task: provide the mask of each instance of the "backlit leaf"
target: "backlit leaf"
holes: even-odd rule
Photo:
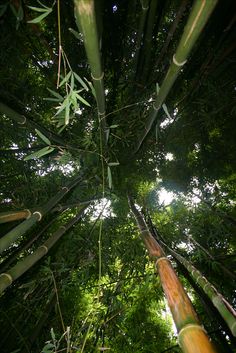
[[[35,129],[35,130],[38,135],[47,145],[51,145],[51,141],[43,134],[37,129]]]
[[[54,148],[48,146],[44,148],[39,150],[39,151],[33,153],[29,155],[24,158],[25,161],[35,158],[39,158],[47,154],[52,152],[53,150],[54,152]]]

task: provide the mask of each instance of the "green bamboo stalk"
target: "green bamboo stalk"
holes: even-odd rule
[[[10,254],[0,265],[0,273],[3,272],[5,272],[16,260],[19,255],[31,247],[32,244],[41,237],[41,235],[45,233],[57,219],[56,217],[54,218],[42,228],[40,230],[38,233],[26,241],[21,243],[17,248],[13,250]]]
[[[145,82],[148,72],[150,66],[151,52],[152,43],[153,35],[153,31],[155,23],[156,12],[158,3],[158,0],[151,0],[149,12],[147,22],[147,26],[144,39],[144,43],[143,47],[142,54],[143,59],[141,63],[141,67],[143,68],[143,73],[141,74],[142,78],[142,82]]]
[[[152,235],[142,215],[135,206],[131,197],[128,197],[130,208],[134,215],[141,234],[150,256],[157,259],[156,264],[160,277],[161,283],[175,323],[178,333],[178,341],[184,353],[213,353],[215,350],[210,341],[205,331],[200,324],[194,309],[189,298],[188,297],[171,264],[160,245]]]
[[[10,222],[14,221],[28,218],[31,216],[31,212],[29,209],[25,209],[25,210],[12,211],[2,212],[0,214],[0,224],[8,222]]]
[[[134,153],[137,153],[141,146],[145,138],[149,132],[155,120],[160,109],[177,78],[178,75],[186,62],[189,55],[198,38],[207,22],[208,19],[215,7],[218,0],[195,0],[194,4],[189,17],[179,44],[177,48],[176,52],[173,56],[173,61],[170,66],[168,71],[160,88],[160,90],[155,100],[145,123],[144,132],[140,136],[136,147]]]
[[[143,38],[144,35],[143,35],[147,17],[148,12],[149,8],[149,1],[151,0],[141,0],[142,11],[139,22],[139,26],[137,36],[136,45],[136,49],[134,63],[134,73],[135,77],[137,76],[137,72],[138,64],[140,60],[140,54],[141,46]]]
[[[0,224],[14,221],[28,218],[38,209],[43,207],[36,207],[36,208],[32,210],[28,209],[20,210],[13,210],[4,212],[0,212]],[[90,199],[92,200],[73,202],[75,203],[63,204],[59,204],[50,211],[52,212],[59,212],[76,207],[77,207],[91,203],[92,201],[99,200],[97,199]]]
[[[189,0],[182,0],[182,1],[175,18],[171,26],[169,31],[165,42],[157,59],[157,61],[155,65],[156,68],[159,68],[159,66],[168,48],[172,38],[178,26],[180,20],[183,15],[184,12],[187,4]]]
[[[104,85],[103,80],[104,74],[101,63],[100,46],[98,38],[98,33],[96,19],[94,0],[74,0],[75,10],[75,16],[77,25],[79,29],[83,36],[85,49],[90,67],[91,70],[91,74],[95,91],[97,104],[98,112],[99,119],[102,125],[104,132],[106,132],[105,109],[105,100]]]
[[[173,256],[175,258],[188,270],[191,275],[198,285],[202,288],[205,293],[209,298],[227,324],[234,337],[236,337],[236,312],[228,302],[206,278],[206,277],[202,275],[200,271],[195,268],[192,264],[172,249],[165,244],[169,251]]]
[[[0,112],[4,114],[10,118],[14,121],[19,125],[24,127],[26,126],[30,128],[31,129],[35,130],[35,128],[39,130],[47,137],[51,140],[63,146],[67,146],[63,140],[58,136],[44,127],[34,121],[30,119],[24,115],[20,114],[2,102],[0,102]]]
[[[212,256],[210,252],[206,249],[197,241],[191,236],[188,236],[188,240],[193,242],[195,246],[196,246],[202,250],[210,259],[216,263],[217,263],[218,267],[220,267],[223,272],[234,280],[236,280],[236,275],[232,272],[220,262],[216,260],[214,256]]]
[[[0,293],[1,293],[23,274],[27,271],[38,261],[44,256],[48,253],[48,252],[59,239],[75,224],[80,220],[87,206],[84,206],[79,212],[76,216],[63,226],[60,226],[56,232],[42,245],[34,252],[19,262],[9,270],[5,273],[0,274]]]
[[[27,219],[21,223],[5,235],[0,239],[0,253],[1,253],[6,249],[23,234],[28,230],[35,224],[42,219],[42,217],[52,209],[70,190],[80,182],[82,178],[81,177],[77,177],[73,180],[66,186],[62,187],[60,191],[47,202],[46,205],[34,211],[34,213]]]
[[[149,220],[152,228],[159,243],[165,247],[173,257],[179,261],[187,270],[196,282],[203,290],[206,295],[207,295],[222,317],[225,321],[233,335],[236,336],[236,312],[224,297],[217,290],[192,264],[179,254],[171,248],[161,239],[159,234],[156,229],[149,216]],[[210,257],[212,256],[208,253]]]

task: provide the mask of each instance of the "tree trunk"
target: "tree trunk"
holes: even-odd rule
[[[184,353],[211,353],[216,352],[205,331],[200,324],[194,309],[192,305],[169,260],[160,246],[150,232],[141,214],[135,206],[133,201],[129,196],[129,201],[130,207],[135,217],[136,221],[141,233],[141,235],[151,257],[157,258],[156,265],[160,276],[160,280],[176,326],[178,333],[178,338],[180,346]]]

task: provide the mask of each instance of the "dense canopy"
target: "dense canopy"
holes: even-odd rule
[[[1,42],[0,61],[0,115],[1,123],[0,170],[1,178],[0,201],[0,328],[0,351],[4,353],[29,352],[96,352],[103,351],[132,353],[197,352],[236,352],[236,298],[235,294],[236,232],[235,184],[236,178],[236,98],[236,4],[234,0],[219,1],[215,0],[73,0],[38,1],[34,0],[5,0],[0,3]],[[197,329],[205,338],[190,347],[188,340],[195,335]],[[201,324],[209,334],[209,342]]]

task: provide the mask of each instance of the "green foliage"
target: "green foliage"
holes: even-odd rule
[[[87,79],[92,76],[84,48],[85,38],[76,30],[73,1],[60,1],[60,22],[54,1],[39,3],[27,1],[5,1],[0,6],[1,33],[0,74],[0,100],[35,125],[14,123],[9,116],[1,113],[1,145],[0,154],[1,194],[0,211],[41,207],[66,184],[69,177],[82,173],[83,181],[60,202],[71,206],[67,211],[50,213],[19,239],[3,255],[1,267],[12,258],[12,266],[39,247],[63,224],[76,214],[78,202],[104,197],[112,203],[101,219],[95,222],[99,207],[91,206],[80,224],[74,226],[54,246],[46,258],[42,259],[5,291],[0,301],[1,351],[8,353],[18,350],[24,352],[53,351],[67,348],[66,331],[70,327],[70,344],[76,351],[93,352],[106,348],[113,352],[162,352],[176,345],[158,277],[153,275],[154,269],[142,244],[127,202],[127,191],[133,196],[144,212],[148,210],[161,235],[167,243],[196,265],[227,298],[231,303],[235,303],[234,281],[235,255],[235,175],[235,118],[234,37],[231,22],[235,1],[220,2],[190,56],[157,116],[157,128],[151,129],[137,154],[132,154],[139,136],[146,131],[145,121],[150,112],[156,92],[156,81],[162,83],[183,31],[191,7],[188,3],[160,63],[158,58],[168,38],[170,28],[175,20],[179,5],[176,1],[158,2],[151,35],[150,53],[147,59],[146,32],[148,23],[144,21],[141,33],[139,24],[144,17],[139,1],[118,1],[116,12],[109,2],[95,1],[96,20],[98,27],[98,50],[104,73],[104,87],[98,88]],[[225,332],[216,319],[208,316],[198,297],[179,271],[204,324],[208,331],[217,331],[210,336],[219,343]],[[168,207],[159,203],[158,194],[163,186],[176,193],[175,198]],[[106,115],[100,122],[95,98],[99,91],[106,98]],[[103,129],[101,122],[106,119],[110,137],[106,145],[102,139]],[[19,223],[1,225],[1,234],[7,233]],[[20,249],[44,229],[43,234],[24,251]],[[102,277],[99,283],[99,261],[101,261]],[[101,257],[98,243],[101,228]],[[227,338],[223,350],[228,346],[231,338]],[[61,40],[59,44],[58,26],[59,22]],[[179,348],[173,347],[171,352],[179,352]],[[222,265],[232,273],[223,272]],[[140,49],[135,45],[140,37]],[[53,296],[56,285],[58,297]],[[61,322],[60,309],[64,323],[64,329]],[[174,158],[168,159],[170,152]]]
[[[41,7],[27,6],[33,11],[41,13],[41,15],[29,21],[27,22],[35,24],[40,22],[45,18],[52,12],[55,1],[54,2],[52,6],[53,7],[48,7],[40,2],[39,0],[36,1],[43,7]]]

